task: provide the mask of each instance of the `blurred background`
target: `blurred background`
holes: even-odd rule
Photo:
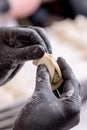
[[[29,26],[29,25],[42,27],[45,29],[51,43],[53,50],[53,54],[56,58],[59,56],[61,56],[65,58],[72,68],[76,76],[80,83],[84,88],[84,97],[81,110],[81,120],[78,126],[75,127],[71,130],[86,130],[87,128],[87,111],[86,113],[87,105],[87,35],[87,0],[0,0],[0,26],[10,26],[25,25]],[[2,87],[0,89],[0,130],[11,128],[20,110],[26,103],[28,99],[32,94],[34,90],[35,84],[36,71],[36,67],[32,65],[32,61],[26,63],[19,73],[8,83]]]

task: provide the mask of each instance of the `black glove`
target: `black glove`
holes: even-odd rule
[[[17,72],[22,66],[23,65],[25,61],[34,59],[38,59],[42,57],[46,51],[47,52],[48,52],[49,48],[51,52],[51,47],[48,40],[47,39],[44,33],[43,29],[39,28],[32,29],[34,28],[28,27],[29,28],[19,27],[11,27],[5,28],[7,27],[4,27],[0,28],[0,86],[2,85],[11,79]]]
[[[61,97],[59,98],[55,96],[51,89],[50,79],[49,74],[46,67],[44,65],[40,65],[37,70],[36,86],[35,91],[31,98],[29,100],[27,104],[22,110],[19,115],[14,126],[13,130],[67,130],[78,124],[79,120],[81,103],[83,95],[81,86],[80,86],[73,73],[71,69],[65,61],[64,59],[60,58],[59,57],[58,62],[62,73],[63,79],[63,85],[61,86],[63,90]]]
[[[0,0],[0,13],[2,13],[7,12],[10,8],[9,2],[6,0]]]

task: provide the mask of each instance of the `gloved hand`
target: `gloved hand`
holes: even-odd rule
[[[28,28],[20,27],[11,27],[5,28],[7,27],[3,27],[1,28],[0,29],[0,86],[4,84],[11,79],[15,75],[25,62],[26,61],[30,60],[37,59],[41,58],[44,54],[46,52],[51,51],[51,47],[49,42],[43,30],[44,29],[39,28],[27,27]]]
[[[63,81],[62,87],[63,90],[61,94],[61,97],[59,98],[56,96],[54,94],[51,89],[50,77],[46,67],[44,65],[40,65],[37,70],[36,86],[35,91],[31,98],[29,100],[25,107],[22,109],[17,119],[13,128],[13,130],[67,130],[78,124],[79,120],[81,103],[83,95],[81,86],[80,86],[71,69],[68,64],[67,64],[63,58],[58,58],[58,61],[57,61],[60,67],[62,73]]]
[[[9,2],[6,0],[0,0],[0,13],[2,13],[7,12],[10,8]]]

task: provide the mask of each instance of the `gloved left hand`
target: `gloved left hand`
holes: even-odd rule
[[[51,86],[49,74],[47,69],[46,66],[42,65],[39,66],[37,71],[36,86],[34,93],[25,106],[21,111],[18,117],[14,126],[13,130],[68,130],[78,124],[80,117],[80,110],[83,94],[83,90],[82,88],[75,77],[71,69],[68,64],[67,64],[63,58],[58,58],[58,63],[60,67],[63,79],[63,84],[59,87],[63,89],[63,90],[60,98],[54,95],[54,94],[51,89]]]
[[[12,78],[18,71],[23,65],[25,62],[25,61],[37,59],[41,58],[44,54],[46,52],[51,52],[51,47],[49,42],[43,30],[44,29],[32,27],[11,27],[5,28],[7,27],[3,27],[1,28],[0,29],[0,86],[4,84]]]

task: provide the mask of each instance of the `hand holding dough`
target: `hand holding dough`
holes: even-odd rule
[[[50,74],[51,80],[51,84],[52,90],[54,90],[58,88],[61,84],[63,80],[62,81],[62,77],[60,69],[58,65],[54,59],[52,55],[53,54],[49,54],[45,53],[45,54],[42,58],[38,60],[34,60],[33,63],[33,64],[37,66],[41,64],[42,64],[46,65]]]

